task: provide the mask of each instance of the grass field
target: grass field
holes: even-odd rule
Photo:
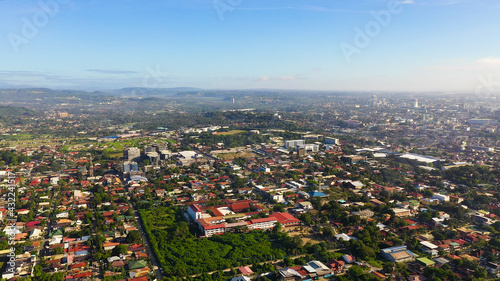
[[[12,135],[8,134],[10,135],[0,135],[0,139],[10,141],[28,140],[32,140],[33,138],[33,136],[29,134],[18,134]]]
[[[217,132],[213,134],[220,135],[232,135],[237,134],[244,133],[247,131],[239,130],[231,130],[233,131],[221,132]]]

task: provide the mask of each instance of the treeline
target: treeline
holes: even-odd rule
[[[12,151],[2,150],[4,151],[0,151],[0,166],[5,165],[18,165],[19,163],[26,162],[30,162],[31,158],[23,154],[14,152]]]

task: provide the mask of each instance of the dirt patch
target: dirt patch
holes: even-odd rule
[[[228,153],[221,153],[216,155],[218,159],[225,160],[232,160],[236,158],[253,158],[257,156],[255,153],[251,152],[241,152],[233,153],[235,152],[232,152]]]
[[[300,236],[303,242],[303,244],[306,244],[308,242],[312,243],[313,244],[317,244],[323,241],[320,237],[316,235],[309,230],[305,230],[301,231],[295,231],[288,234],[291,236]]]

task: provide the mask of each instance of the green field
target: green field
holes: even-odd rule
[[[217,135],[231,135],[243,133],[246,133],[246,131],[242,130],[230,130],[232,131],[224,132],[220,132],[214,133]]]

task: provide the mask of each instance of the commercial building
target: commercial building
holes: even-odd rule
[[[285,148],[297,148],[299,146],[304,146],[305,144],[305,140],[287,140],[289,141],[285,141]]]
[[[324,144],[339,145],[340,145],[340,143],[339,139],[335,138],[325,137],[324,140]]]
[[[135,160],[141,157],[141,152],[139,148],[135,147],[131,147],[124,150],[124,158],[129,161]]]
[[[135,172],[139,171],[139,170],[137,162],[131,161],[127,161],[123,163],[123,172],[126,173]]]
[[[415,260],[415,256],[412,252],[407,249],[407,246],[395,246],[397,247],[393,247],[382,249],[381,252],[382,256],[392,262],[402,262],[411,261]]]

